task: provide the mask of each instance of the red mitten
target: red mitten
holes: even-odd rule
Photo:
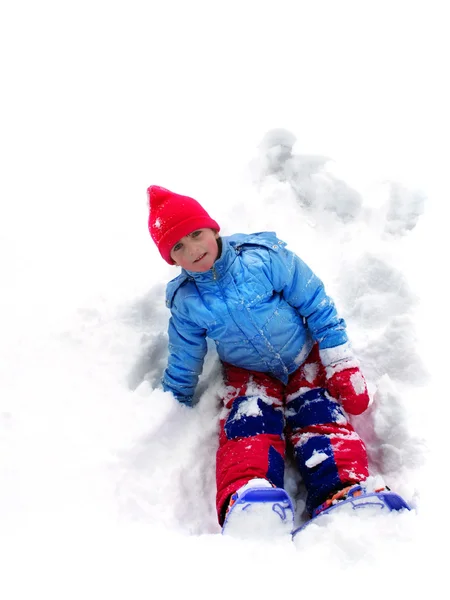
[[[365,379],[358,367],[354,366],[338,370],[331,369],[335,372],[328,378],[327,386],[331,395],[341,403],[345,411],[353,415],[358,415],[364,412],[368,407],[370,400]]]

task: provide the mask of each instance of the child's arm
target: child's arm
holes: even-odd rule
[[[172,392],[179,402],[190,406],[199,377],[202,371],[204,359],[207,351],[206,331],[189,321],[176,314],[172,313],[169,325],[169,353],[168,364],[164,374],[162,383],[164,390]]]
[[[313,338],[318,342],[321,361],[326,369],[329,390],[335,398],[339,399],[347,412],[354,414],[359,414],[365,410],[370,403],[365,380],[359,369],[359,365],[349,345],[345,321],[338,316],[333,300],[326,294],[323,283],[298,256],[282,247],[276,254],[272,254],[272,272],[275,289],[282,293],[287,302],[297,309],[300,315],[305,318],[309,330]]]
[[[286,301],[298,311],[300,315],[306,319],[307,325],[312,336],[318,343],[320,349],[333,348],[346,344],[348,340],[345,321],[338,316],[333,300],[326,294],[323,283],[306,264],[297,255],[283,247],[276,253],[270,253],[272,262],[272,279],[275,290],[283,295]]]

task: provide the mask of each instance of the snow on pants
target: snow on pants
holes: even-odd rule
[[[284,487],[284,475],[286,442],[292,445],[296,463],[307,490],[307,508],[310,513],[331,494],[345,485],[365,480],[368,476],[368,465],[366,447],[349,422],[341,406],[326,390],[325,372],[316,344],[302,366],[291,375],[286,385],[266,373],[246,370],[224,363],[224,378],[226,393],[223,399],[224,410],[220,423],[220,433],[216,467],[217,491],[217,511],[221,525],[229,497],[239,488],[253,478],[265,478],[277,487]]]

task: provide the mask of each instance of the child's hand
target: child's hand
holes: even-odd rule
[[[368,407],[370,400],[365,379],[360,370],[357,366],[348,367],[334,372],[328,379],[328,390],[333,397],[339,400],[346,412],[353,415],[358,415],[364,412]]]

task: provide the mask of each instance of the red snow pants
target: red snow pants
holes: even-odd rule
[[[321,363],[318,348],[316,344],[303,365],[291,375],[286,385],[266,373],[246,370],[224,363],[224,382],[227,387],[223,400],[224,409],[220,424],[219,445],[216,464],[217,496],[216,500],[219,523],[223,524],[224,514],[230,495],[253,478],[265,478],[277,487],[284,487],[284,477],[286,442],[292,446],[295,460],[307,490],[307,508],[310,513],[331,494],[345,485],[359,482],[368,478],[368,460],[364,444],[353,428],[341,406],[326,390],[325,369]]]

